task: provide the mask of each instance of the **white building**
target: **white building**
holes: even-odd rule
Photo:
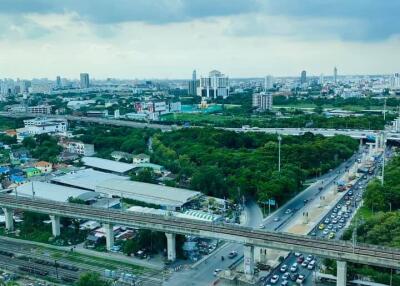
[[[67,130],[68,126],[67,120],[59,119],[37,118],[33,119],[24,120],[24,128],[20,128],[16,129],[17,135],[17,141],[22,142],[26,137],[43,134],[51,134],[66,135]]]
[[[273,88],[273,77],[270,75],[269,75],[265,77],[264,84],[264,90],[266,91]]]
[[[36,106],[33,106],[27,107],[27,112],[33,114],[51,114],[51,106],[49,105],[40,105]]]
[[[391,81],[391,87],[394,89],[400,89],[400,73],[396,73],[392,76]]]
[[[257,93],[253,94],[252,101],[252,106],[256,108],[259,112],[260,111],[272,110],[272,106],[273,102],[272,97],[272,93],[262,92],[261,93]]]
[[[96,104],[96,101],[94,100],[72,100],[67,103],[67,108],[74,109],[72,110],[77,110],[81,108],[81,107],[85,107],[90,105],[92,104]]]
[[[229,96],[229,78],[217,70],[214,70],[210,72],[208,77],[200,77],[200,84],[197,88],[197,95],[203,97],[210,98],[214,98],[221,97],[225,98]]]
[[[91,156],[95,154],[94,147],[94,145],[92,144],[87,144],[80,141],[68,141],[64,143],[63,144],[64,148],[67,149],[68,152],[84,156]]]

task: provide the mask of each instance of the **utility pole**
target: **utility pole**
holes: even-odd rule
[[[386,101],[387,99],[385,95],[384,104],[384,108],[383,115],[384,123],[385,125],[386,115]]]
[[[382,187],[384,183],[384,179],[385,163],[386,146],[386,135],[387,134],[383,133],[384,140],[383,145],[383,153],[382,158],[383,156],[382,166],[381,183]]]
[[[278,170],[280,173],[281,169],[281,142],[282,138],[279,134],[278,137]]]

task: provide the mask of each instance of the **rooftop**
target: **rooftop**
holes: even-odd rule
[[[133,169],[134,165],[131,164],[118,162],[111,160],[104,159],[96,157],[84,157],[83,156],[82,161],[84,165],[92,168],[99,169],[111,172],[123,174]]]
[[[61,202],[67,202],[69,197],[80,198],[86,200],[90,197],[90,198],[94,198],[98,196],[98,194],[93,192],[83,190],[75,188],[67,187],[49,183],[34,181],[21,185],[16,188],[17,195],[20,196],[32,197],[32,190],[34,191],[35,197],[50,200]]]
[[[169,207],[180,207],[186,203],[200,196],[200,192],[171,187],[127,180],[115,179],[109,179],[98,183],[96,186],[96,191],[113,195],[121,195],[125,198],[129,198],[135,200],[151,204],[156,204]]]
[[[128,180],[127,177],[120,176],[91,169],[81,169],[83,170],[74,171],[64,175],[52,178],[52,182],[60,184],[65,185],[71,186],[83,189],[95,191],[97,184],[105,180],[116,178]]]

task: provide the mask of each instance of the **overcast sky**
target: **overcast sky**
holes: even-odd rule
[[[250,77],[271,74],[276,76],[297,75],[304,69],[310,74],[317,75],[321,73],[331,76],[334,66],[338,67],[339,74],[371,74],[400,72],[400,0],[56,0],[0,0],[0,77],[22,78],[43,77],[53,78],[57,75],[77,79],[80,72],[88,72],[93,78],[189,78],[193,69],[197,69],[199,75],[207,74],[209,70],[217,69],[232,77]]]

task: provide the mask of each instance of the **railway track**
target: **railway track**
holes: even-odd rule
[[[84,205],[61,203],[39,199],[33,199],[2,194],[0,197],[0,204],[1,206],[33,211],[48,214],[54,214],[62,216],[85,219],[92,219],[107,223],[113,223],[137,227],[145,227],[149,224],[153,225],[155,230],[168,232],[169,228],[184,234],[202,231],[208,233],[218,239],[218,235],[227,235],[231,237],[233,241],[242,243],[248,241],[260,240],[266,243],[275,243],[281,245],[287,245],[287,251],[294,247],[309,248],[308,252],[317,254],[321,256],[321,251],[332,251],[340,255],[358,255],[363,258],[367,258],[375,260],[383,259],[387,262],[394,262],[395,268],[400,266],[400,250],[396,249],[362,244],[352,245],[351,243],[343,241],[335,241],[298,235],[260,230],[241,226],[236,226],[224,224],[215,224],[198,221],[158,215],[152,215],[135,212],[102,209]],[[376,265],[387,266],[387,265],[377,261]],[[358,260],[354,262],[363,263]],[[326,257],[330,257],[327,252]],[[350,261],[352,259],[345,258]]]

